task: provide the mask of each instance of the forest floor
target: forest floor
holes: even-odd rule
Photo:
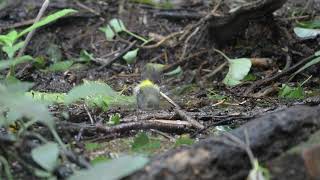
[[[320,92],[319,65],[312,66],[291,78],[294,73],[305,64],[298,64],[307,58],[311,61],[318,50],[320,41],[319,37],[304,39],[298,38],[293,29],[300,23],[319,18],[320,4],[317,0],[309,4],[302,0],[290,0],[277,10],[266,15],[249,18],[239,12],[240,19],[220,29],[211,24],[200,24],[197,32],[193,26],[214,9],[213,14],[218,17],[228,14],[233,1],[211,1],[201,0],[173,1],[169,5],[142,3],[138,1],[95,1],[57,0],[50,2],[45,15],[67,8],[77,9],[77,13],[64,17],[37,30],[24,53],[36,58],[37,62],[17,65],[16,76],[19,80],[33,83],[32,92],[41,96],[53,95],[57,97],[88,81],[104,82],[127,99],[119,101],[105,102],[106,106],[91,105],[80,101],[67,106],[62,103],[52,103],[49,107],[50,112],[54,115],[57,131],[62,140],[74,154],[93,164],[118,157],[122,154],[144,154],[150,157],[150,161],[156,161],[186,148],[201,146],[201,142],[224,133],[232,133],[249,122],[266,116],[283,112],[289,118],[294,112],[286,110],[300,105],[311,106],[318,105]],[[303,143],[317,136],[319,125],[308,129],[303,129],[303,138],[297,133],[288,132],[289,142],[280,141],[284,146],[268,146],[269,141],[275,141],[280,137],[276,134],[260,144],[266,149],[253,149],[253,153],[269,171],[272,179],[303,179],[307,175],[311,177],[320,175],[319,171],[312,171],[312,167],[319,170],[320,161],[308,166],[306,155],[291,155],[292,149],[305,148],[304,154],[313,149]],[[173,104],[161,97],[160,109],[149,111],[138,110],[133,98],[134,89],[143,79],[142,74],[147,63],[164,64],[163,74],[158,84],[161,91],[172,99]],[[42,5],[42,1],[28,0],[20,1],[14,0],[2,7],[0,2],[0,34],[5,34],[13,29],[23,29],[31,25]],[[21,154],[20,160],[8,158],[15,179],[41,179],[37,174],[31,171],[34,161],[27,169],[25,165],[30,161],[30,150],[36,146],[31,137],[20,136],[23,140],[11,144],[10,150]],[[222,82],[228,71],[227,60],[214,49],[220,50],[231,59],[248,58],[253,63],[250,72],[238,85],[231,87]],[[127,29],[142,37],[153,40],[144,44],[138,38],[125,34],[119,34],[113,41],[106,40],[106,34],[100,30],[107,26],[109,21],[115,18],[122,20]],[[64,180],[71,174],[70,168],[62,162],[53,175]],[[25,131],[38,133],[47,139],[53,139],[43,126],[37,124]],[[137,48],[139,50],[136,58],[129,64],[121,57],[128,52]],[[242,180],[247,174],[234,175],[234,170],[223,176]],[[198,121],[204,128],[200,128],[187,118]],[[297,108],[297,117],[307,112]],[[3,149],[0,137],[0,152],[9,152]],[[154,175],[145,179],[163,179]],[[236,160],[230,159],[229,164],[237,164]],[[66,66],[63,61],[73,62]],[[6,57],[1,51],[0,59]],[[277,152],[270,155],[264,151]],[[256,127],[258,132],[265,127]],[[162,172],[164,180],[169,178]],[[193,177],[205,179],[202,175]],[[209,178],[222,176],[209,175]],[[4,77],[7,71],[1,72]],[[22,158],[26,164],[20,163]],[[184,177],[177,175],[176,179]],[[134,178],[139,179],[138,173]],[[191,30],[189,34],[183,32]],[[77,166],[82,162],[76,162]]]

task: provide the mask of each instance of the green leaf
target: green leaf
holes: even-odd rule
[[[295,72],[291,75],[290,80],[295,76],[298,74],[311,66],[316,64],[320,62],[320,57],[317,57],[311,60],[311,61],[307,63],[302,67]]]
[[[227,96],[219,94],[220,92],[212,90],[209,89],[207,95],[207,97],[211,100],[219,101],[220,100],[227,99]]]
[[[169,72],[163,74],[166,76],[174,76],[178,75],[182,73],[182,69],[179,65],[177,68]]]
[[[34,161],[44,169],[50,172],[51,172],[54,170],[58,163],[59,149],[58,144],[51,142],[48,143],[40,146],[39,146],[33,149],[32,148],[31,155]]]
[[[51,43],[50,43],[47,48],[46,53],[49,56],[49,60],[54,63],[55,63],[62,60],[62,52],[59,46],[55,44]]]
[[[305,28],[295,27],[294,30],[295,33],[299,38],[304,39],[313,39],[317,37],[320,33],[320,30],[318,29],[311,29]]]
[[[142,152],[144,153],[156,150],[160,148],[161,147],[160,140],[150,139],[146,133],[142,132],[138,134],[137,135],[134,139],[133,143],[131,144],[132,148],[133,151],[138,152]]]
[[[298,22],[298,26],[300,27],[312,29],[319,29],[320,27],[320,19],[314,19],[314,20],[302,22]]]
[[[64,99],[66,94],[64,93],[51,93],[43,92],[33,91],[29,91],[31,92],[26,92],[25,95],[31,97],[36,101],[50,104],[57,103],[64,103]]]
[[[136,60],[139,49],[138,48],[127,52],[123,57],[123,58],[127,63],[128,64],[132,64],[136,62]]]
[[[4,108],[8,109],[6,118],[11,122],[15,122],[15,121],[24,117],[30,119],[28,120],[38,121],[48,125],[52,125],[53,123],[53,118],[45,105],[40,103],[35,102],[31,97],[25,96],[23,91],[21,90],[24,90],[29,87],[28,84],[22,83],[14,84],[8,84],[7,86],[0,84],[0,106]]]
[[[302,87],[301,86],[295,87],[291,87],[288,85],[283,84],[279,92],[279,97],[290,99],[303,99],[305,94],[304,95],[304,91]]]
[[[70,91],[69,92],[66,97],[65,99],[65,103],[68,104],[72,103],[73,102],[89,96],[96,96],[100,95],[107,96],[116,96],[117,94],[110,86],[104,83],[99,82],[95,81],[87,81],[87,82],[79,86],[77,86]]]
[[[76,61],[81,62],[89,62],[93,60],[94,60],[94,58],[93,54],[90,53],[85,50],[83,50],[80,52],[80,56],[78,60]]]
[[[100,31],[104,32],[107,40],[109,41],[113,40],[113,39],[115,36],[116,35],[111,28],[110,25],[108,25],[104,28],[99,28]]]
[[[320,50],[318,51],[316,51],[314,55],[316,56],[320,56]]]
[[[114,114],[109,117],[109,121],[108,124],[112,125],[116,125],[120,124],[120,121],[121,117],[119,113],[115,113],[117,114]]]
[[[86,179],[95,180],[101,180],[101,178],[111,180],[115,180],[123,178],[136,171],[142,168],[148,163],[148,159],[146,157],[140,156],[123,156],[123,157],[105,162],[96,164],[91,168],[88,170],[84,170],[76,172],[75,173],[75,174],[71,176],[68,180],[88,180]]]
[[[88,151],[93,151],[99,148],[101,148],[101,145],[97,143],[85,143],[85,149]]]
[[[139,149],[146,145],[150,142],[148,135],[145,133],[142,132],[138,134],[137,135],[134,139],[133,143],[132,144],[132,149],[134,150]]]
[[[188,136],[189,135],[185,136],[187,135],[183,135],[181,136],[176,140],[175,145],[175,146],[188,145],[192,145],[194,142],[195,141]]]
[[[5,80],[3,80],[3,84],[7,87],[5,87],[8,92],[15,93],[19,93],[17,94],[23,93],[27,91],[33,87],[34,85],[34,83],[27,82],[23,82],[18,79],[17,78],[13,76],[9,76],[8,78],[7,76]]]
[[[64,9],[57,12],[46,17],[45,17],[38,22],[34,24],[28,28],[24,30],[18,34],[18,37],[20,37],[38,28],[48,24],[69,14],[71,14],[77,12],[76,10],[70,9]]]
[[[123,24],[122,20],[118,19],[113,19],[111,20],[110,20],[107,26],[103,28],[98,28],[103,32],[104,32],[107,39],[109,41],[113,40],[114,36],[115,38],[116,33],[119,33],[126,30],[124,23]]]
[[[17,66],[15,65],[19,64],[33,60],[34,59],[30,56],[22,56],[17,58],[16,58],[13,60],[4,60],[0,61],[0,70],[3,70],[10,67],[11,66]]]
[[[228,60],[229,64],[229,70],[226,76],[222,82],[228,86],[234,86],[240,84],[242,79],[249,73],[252,63],[251,65],[251,60],[247,58],[240,58],[238,59]]]
[[[243,81],[255,81],[257,78],[254,74],[250,73],[248,74],[244,77]]]
[[[12,46],[3,46],[2,49],[7,55],[9,59],[13,59],[14,56],[16,52],[17,51],[23,47],[24,43],[25,42],[22,42],[18,43]]]
[[[4,35],[0,35],[0,45],[9,46],[13,46],[13,45],[17,39],[18,37],[18,32],[14,30],[12,32],[11,30],[8,34]]]
[[[110,160],[111,159],[103,155],[102,155],[100,156],[99,156],[90,161],[90,163],[94,165],[100,163],[106,162]]]
[[[111,19],[109,22],[109,24],[113,29],[116,33],[120,33],[121,32],[126,31],[126,28],[122,20],[120,19],[113,18],[115,19]]]
[[[56,180],[52,177],[52,173],[42,170],[36,169],[34,172],[37,177],[40,178],[51,180]]]
[[[66,61],[57,62],[51,65],[47,68],[46,69],[45,71],[52,72],[62,72],[67,70],[73,65],[74,61],[68,60]]]

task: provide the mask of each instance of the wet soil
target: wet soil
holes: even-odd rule
[[[227,72],[226,68],[210,78],[205,78],[208,74],[218,67],[224,60],[220,55],[212,51],[212,47],[218,48],[230,57],[270,58],[273,66],[266,68],[254,67],[251,72],[256,75],[257,80],[262,79],[285,68],[288,56],[294,64],[316,52],[319,46],[319,38],[303,41],[296,38],[293,31],[296,21],[291,14],[302,12],[318,17],[320,3],[315,0],[313,4],[307,7],[303,0],[293,0],[288,2],[272,16],[264,17],[251,21],[244,31],[235,35],[231,38],[218,39],[213,37],[210,30],[202,32],[200,42],[192,42],[195,46],[187,52],[188,56],[195,56],[182,65],[183,72],[180,76],[170,77],[164,77],[159,85],[161,89],[194,118],[205,126],[206,130],[199,132],[195,129],[187,128],[178,133],[166,133],[169,138],[148,129],[143,129],[151,136],[159,139],[162,143],[161,148],[149,154],[157,154],[165,152],[175,147],[170,137],[175,138],[182,134],[188,133],[193,136],[197,144],[190,147],[193,153],[199,156],[197,162],[207,158],[206,154],[216,153],[207,149],[203,152],[197,148],[204,144],[213,144],[210,138],[216,135],[215,123],[222,121],[218,126],[223,126],[237,130],[253,119],[264,117],[292,106],[302,100],[285,100],[278,97],[279,84],[286,83],[287,78],[281,78],[270,84],[259,87],[251,94],[259,95],[267,90],[272,89],[269,93],[259,96],[250,97],[243,94],[254,81],[248,81],[237,87],[231,89],[220,83]],[[83,6],[75,1],[56,0],[52,2],[48,9],[48,13],[64,8],[73,8],[79,10],[77,14],[69,16],[38,30],[27,49],[26,53],[45,60],[47,66],[53,63],[54,58],[47,49],[56,49],[62,60],[79,58],[81,51],[85,50],[92,53],[94,57],[107,60],[108,55],[112,52],[125,49],[134,39],[129,37],[125,40],[107,41],[104,34],[98,28],[105,26],[111,18],[121,18],[129,30],[147,38],[151,33],[165,36],[172,33],[181,31],[188,26],[197,22],[218,3],[214,1],[187,1],[174,10],[165,10],[146,5],[128,2],[121,6],[120,1],[81,1]],[[84,80],[100,80],[108,84],[114,89],[126,95],[132,95],[134,87],[140,82],[141,78],[140,74],[145,64],[150,62],[168,65],[176,63],[182,54],[183,42],[175,46],[160,46],[156,48],[141,49],[135,64],[128,65],[120,58],[104,67],[104,62],[96,61],[80,64],[78,68],[60,72],[43,72],[33,66],[18,74],[20,80],[34,82],[33,90],[42,92],[65,93],[77,85],[82,84]],[[100,155],[109,156],[130,151],[130,143],[135,135],[141,131],[132,129],[125,132],[108,135],[90,130],[83,133],[80,142],[74,138],[80,134],[76,124],[90,124],[90,119],[87,109],[80,104],[67,107],[56,105],[49,107],[54,114],[69,113],[68,122],[74,125],[67,128],[58,123],[58,131],[65,142],[69,142],[75,152],[91,160]],[[270,136],[269,142],[285,143],[279,148],[277,153],[272,154],[272,146],[264,146],[254,149],[254,153],[267,165],[280,166],[282,171],[272,168],[270,172],[278,175],[271,179],[282,179],[277,177],[291,173],[282,167],[290,167],[295,159],[292,155],[278,161],[282,153],[303,141],[316,129],[301,129],[304,138],[292,132],[290,142],[283,140],[278,136]],[[93,108],[88,110],[96,122],[108,119],[112,114],[119,113],[123,121],[146,116],[148,120],[153,118],[178,119],[171,105],[162,99],[160,110],[155,112],[137,112],[135,106],[113,106],[105,111]],[[41,6],[40,1],[26,0],[10,4],[5,10],[0,12],[0,33],[6,32],[13,27],[24,28],[23,24],[34,18]],[[200,165],[202,176],[194,176],[193,171],[180,177],[187,179],[191,177],[216,177],[225,178],[231,176],[235,179],[242,179],[249,170],[250,164],[243,153],[238,157],[216,168],[221,174],[214,176],[205,167],[209,167],[217,161],[222,161],[233,156],[239,149],[229,149],[230,157],[226,156],[218,160],[213,158]],[[319,67],[312,67],[302,75],[297,76],[293,81],[294,85],[305,80],[307,75],[314,75],[304,86],[309,96],[319,94],[317,90],[320,80],[318,76]],[[101,147],[93,151],[87,150],[84,145],[89,142],[99,142]],[[167,170],[161,167],[154,175],[159,177],[141,176],[147,179],[159,179]],[[17,178],[24,177],[26,172],[22,167],[16,166]],[[171,162],[169,157],[158,155],[164,166]],[[223,14],[226,8],[223,3],[216,13]],[[301,174],[296,176],[286,176],[297,180],[302,178]],[[297,167],[303,166],[301,159],[296,161]],[[212,145],[209,149],[215,148],[229,148]],[[181,16],[171,16],[170,12],[177,13]],[[165,177],[179,178],[179,174]],[[219,150],[222,157],[227,153]],[[189,169],[188,165],[182,165],[184,169]],[[141,179],[137,174],[133,179]],[[64,121],[63,117],[58,116],[59,120]],[[24,66],[20,66],[17,71],[21,70]],[[226,169],[234,166],[233,170]],[[179,152],[179,149],[170,151]],[[232,30],[237,32],[237,27]],[[188,15],[182,16],[182,12]]]

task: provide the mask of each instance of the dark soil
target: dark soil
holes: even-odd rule
[[[216,177],[223,178],[243,179],[250,168],[250,163],[244,152],[235,158],[233,153],[241,150],[234,148],[229,149],[230,157],[223,150],[229,148],[220,144],[212,145],[215,141],[209,139],[216,135],[214,126],[218,125],[232,128],[237,132],[250,121],[290,107],[298,103],[303,104],[304,100],[288,100],[279,98],[277,93],[282,83],[286,83],[290,74],[282,77],[253,89],[249,94],[244,94],[255,82],[280,72],[286,65],[288,58],[292,59],[291,66],[319,50],[319,38],[303,41],[298,39],[293,32],[297,19],[292,18],[292,13],[308,15],[304,20],[311,19],[315,16],[319,16],[320,2],[316,0],[309,7],[305,6],[306,2],[302,0],[289,0],[283,7],[271,15],[252,20],[247,27],[243,27],[244,31],[235,32],[232,37],[216,36],[210,32],[210,28],[198,35],[198,39],[191,39],[192,47],[188,48],[186,57],[193,57],[181,64],[183,75],[168,78],[164,77],[159,85],[161,89],[186,111],[192,117],[207,128],[201,132],[193,128],[172,129],[165,132],[168,136],[174,137],[183,134],[190,134],[199,143],[190,147],[199,159],[208,157],[197,154],[200,146],[206,143],[209,149],[218,148],[221,157],[216,157],[216,151],[206,149],[206,153],[215,157],[201,165],[199,171],[203,175],[195,176],[194,171],[170,176],[165,176],[167,170],[163,167],[167,165],[169,153],[178,153],[181,149],[171,150],[168,154],[155,156],[163,165],[153,174],[160,177],[145,176],[136,174],[131,178],[136,179],[144,178],[149,179],[170,179],[193,179],[190,177],[205,179]],[[112,52],[125,49],[134,39],[128,37],[124,40],[107,41],[104,34],[99,29],[107,24],[110,19],[119,17],[129,30],[147,38],[152,33],[164,36],[180,31],[197,22],[214,8],[216,2],[196,0],[192,1],[186,1],[175,10],[165,10],[146,5],[126,2],[122,11],[118,0],[100,1],[85,0],[80,2],[87,8],[82,7],[75,1],[57,0],[50,3],[47,13],[66,8],[73,8],[80,11],[74,15],[69,16],[38,30],[27,49],[26,54],[45,59],[47,66],[53,63],[52,58],[48,50],[56,46],[63,60],[79,58],[81,51],[85,50],[93,54],[95,58],[109,59],[105,57]],[[95,61],[81,64],[81,68],[60,72],[42,72],[34,66],[20,65],[17,70],[19,80],[35,82],[32,90],[43,92],[61,92],[66,93],[77,85],[82,84],[84,80],[100,80],[126,95],[132,95],[134,87],[140,82],[141,78],[140,74],[145,64],[150,62],[164,64],[169,66],[177,62],[182,55],[184,43],[177,39],[173,38],[179,44],[173,47],[165,45],[150,49],[141,48],[136,64],[128,65],[120,58],[105,66],[103,62]],[[58,131],[64,142],[69,143],[74,151],[88,160],[92,160],[99,155],[107,156],[111,153],[121,153],[130,151],[130,143],[139,130],[135,129],[108,134],[89,128],[82,133],[80,141],[76,140],[80,130],[77,125],[90,124],[89,111],[94,120],[98,122],[109,118],[112,114],[120,113],[124,123],[135,118],[180,120],[169,103],[162,99],[160,110],[155,112],[137,112],[135,107],[129,107],[121,105],[111,107],[106,111],[94,108],[87,110],[81,103],[66,107],[55,105],[49,108],[60,119],[57,123]],[[227,67],[210,78],[206,76],[225,61],[222,56],[212,51],[213,46],[222,51],[230,57],[269,58],[273,61],[271,66],[266,68],[253,67],[252,73],[256,75],[257,81],[248,81],[234,88],[229,88],[220,83],[227,72]],[[254,149],[254,153],[263,163],[274,166],[278,165],[289,169],[293,166],[303,167],[302,159],[291,156],[287,156],[283,161],[276,158],[289,149],[302,142],[320,126],[312,128],[301,128],[301,134],[289,132],[290,138],[282,141],[285,134],[270,136],[265,145]],[[39,1],[26,0],[13,3],[0,12],[0,34],[5,33],[13,27],[24,28],[21,24],[34,18],[43,3]],[[314,75],[304,86],[305,92],[310,92],[307,96],[318,95],[320,82],[318,75],[319,67],[315,66],[292,79],[292,84],[302,83],[309,75]],[[142,128],[151,135],[162,138],[163,146],[153,154],[163,153],[171,149],[172,142],[148,128]],[[17,179],[37,179],[19,164],[13,168]],[[271,168],[271,172],[293,180],[303,179],[302,172],[294,177],[285,174],[290,172],[286,170],[279,172]],[[94,151],[87,151],[84,144],[88,142],[98,142],[105,147]],[[227,7],[223,2],[215,14],[226,14]],[[207,169],[220,161],[227,161],[222,165],[211,169]],[[69,118],[67,122],[60,114],[67,111]],[[194,167],[183,164],[183,171]],[[47,134],[41,127],[37,131],[42,134]],[[176,13],[181,16],[174,16],[169,13]],[[216,96],[223,96],[224,102]],[[218,171],[213,176],[210,171]],[[232,31],[237,31],[237,27],[233,27]],[[261,121],[269,121],[263,117]],[[159,167],[152,164],[152,168]],[[4,76],[7,72],[1,72]],[[235,168],[230,171],[229,167]],[[298,111],[303,114],[307,112]],[[172,170],[169,174],[176,171]]]

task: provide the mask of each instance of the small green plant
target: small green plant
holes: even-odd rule
[[[227,59],[229,66],[229,70],[226,76],[222,82],[228,86],[235,86],[241,83],[241,79],[242,81],[248,74],[251,68],[252,64],[250,59],[249,58],[245,58],[231,59],[228,57],[222,52],[216,49],[213,49]]]
[[[119,158],[111,160],[103,161],[99,163],[95,164],[90,168],[86,170],[77,171],[67,180],[85,180],[89,179],[94,180],[100,180],[103,176],[103,179],[108,179],[112,180],[117,179],[121,179],[138,170],[142,168],[147,164],[149,160],[146,157],[142,156],[123,156]]]
[[[55,103],[68,105],[74,102],[80,101],[84,101],[88,106],[93,107],[101,108],[103,110],[107,110],[110,106],[114,105],[115,106],[119,105],[120,106],[125,105],[130,107],[135,105],[135,96],[127,96],[123,95],[119,92],[114,91],[110,86],[102,82],[96,81],[85,81],[84,84],[75,87],[67,93],[50,93],[34,91],[26,92],[25,95],[31,97],[36,101],[46,103],[51,103],[49,104]]]
[[[217,136],[222,134],[226,132],[230,132],[232,129],[231,127],[227,125],[222,125],[224,126],[215,126],[212,130],[211,128],[211,132],[212,132],[214,136]]]
[[[149,138],[149,137],[146,133],[142,132],[140,133],[138,133],[134,139],[133,143],[131,144],[132,146],[132,151],[137,152],[141,152],[146,153],[151,152],[155,150],[160,148],[161,146],[160,141],[158,140]]]
[[[192,145],[194,142],[195,141],[188,136],[190,135],[184,135],[180,136],[177,140],[176,138],[175,145],[175,146],[188,145]]]
[[[48,142],[48,143],[41,145],[33,149],[32,148],[31,155],[32,157],[35,162],[44,169],[48,172],[53,173],[53,172],[58,165],[59,149],[59,145],[53,142]],[[47,176],[50,177],[50,175]]]
[[[7,84],[9,85],[0,84],[0,104],[4,111],[0,112],[3,117],[0,120],[0,125],[7,127],[15,122],[24,118],[28,118],[29,122],[26,122],[29,126],[37,122],[39,122],[47,126],[53,135],[55,139],[59,142],[60,145],[64,147],[64,145],[61,140],[57,134],[55,130],[54,119],[50,112],[48,110],[45,104],[40,103],[34,101],[31,97],[25,96],[25,92],[33,85],[29,83],[15,83],[13,84]],[[3,115],[6,114],[6,116]]]
[[[320,51],[317,51],[316,53],[315,51],[314,58],[310,60],[311,61],[307,63],[291,75],[290,79],[289,80],[289,81],[293,79],[293,77],[300,73],[306,69],[314,65],[319,63],[320,61]]]
[[[0,47],[2,47],[2,51],[6,54],[7,58],[6,60],[1,60],[0,63],[0,69],[4,69],[9,67],[10,69],[8,73],[8,76],[13,76],[14,74],[14,68],[17,64],[32,60],[34,59],[30,56],[24,55],[26,56],[17,57],[15,56],[17,51],[21,49],[24,45],[25,42],[20,40],[23,36],[30,32],[34,30],[50,23],[58,19],[76,11],[72,9],[64,9],[46,17],[39,21],[28,28],[25,29],[21,32],[20,33],[14,30],[13,30],[8,33],[4,35],[0,35]]]
[[[300,27],[312,29],[319,29],[320,27],[320,19],[312,19],[314,20],[307,21],[297,22],[297,25]]]
[[[55,129],[55,125],[54,118],[49,111],[46,104],[34,101],[30,96],[26,96],[25,93],[28,89],[32,87],[32,83],[12,82],[13,83],[7,82],[5,83],[0,83],[0,128],[6,131],[10,136],[12,141],[16,141],[28,131],[29,127],[37,123],[39,123],[47,127],[50,132],[57,143],[53,142],[49,143],[44,141],[40,138],[43,142],[43,144],[33,149],[31,153],[31,156],[38,165],[44,169],[44,170],[37,169],[37,177],[45,177],[47,178],[52,176],[52,173],[56,166],[60,147],[63,151],[67,150],[64,144],[58,135]],[[17,124],[20,124],[19,128],[11,132],[10,127]],[[1,150],[3,147],[0,142]]]
[[[208,89],[207,96],[210,100],[221,101],[219,100],[227,99],[228,97],[224,95],[219,94],[219,92],[211,89]]]
[[[304,89],[303,91],[302,85],[301,85],[294,87],[284,84],[283,84],[281,88],[280,89],[279,93],[279,97],[283,98],[292,99],[303,99],[305,96]]]
[[[116,19],[116,18],[110,20],[106,27],[100,28],[101,31],[104,32],[106,37],[108,41],[112,41],[115,37],[118,34],[123,32],[143,42],[142,46],[150,42],[152,40],[148,40],[128,30],[121,19]],[[122,57],[128,64],[132,64],[135,63],[137,55],[138,55],[139,48],[136,48],[136,49],[129,51]]]
[[[249,173],[248,178],[247,176],[247,180],[269,180],[270,178],[270,174],[269,170],[260,165],[257,159],[254,159],[253,163],[252,161],[253,166]]]
[[[85,149],[88,151],[93,151],[98,149],[102,147],[99,143],[85,143]]]
[[[170,77],[175,76],[182,75],[183,71],[181,67],[182,66],[178,66],[177,68],[169,72],[165,73],[164,72],[164,76]]]
[[[120,124],[121,117],[119,113],[115,113],[117,114],[113,114],[109,117],[109,121],[108,124],[114,126],[112,125],[116,125]]]
[[[297,27],[296,27],[293,29],[295,33],[299,38],[304,39],[313,39],[317,37],[320,33],[320,21],[319,19],[315,19],[310,21],[299,22],[297,23]]]

